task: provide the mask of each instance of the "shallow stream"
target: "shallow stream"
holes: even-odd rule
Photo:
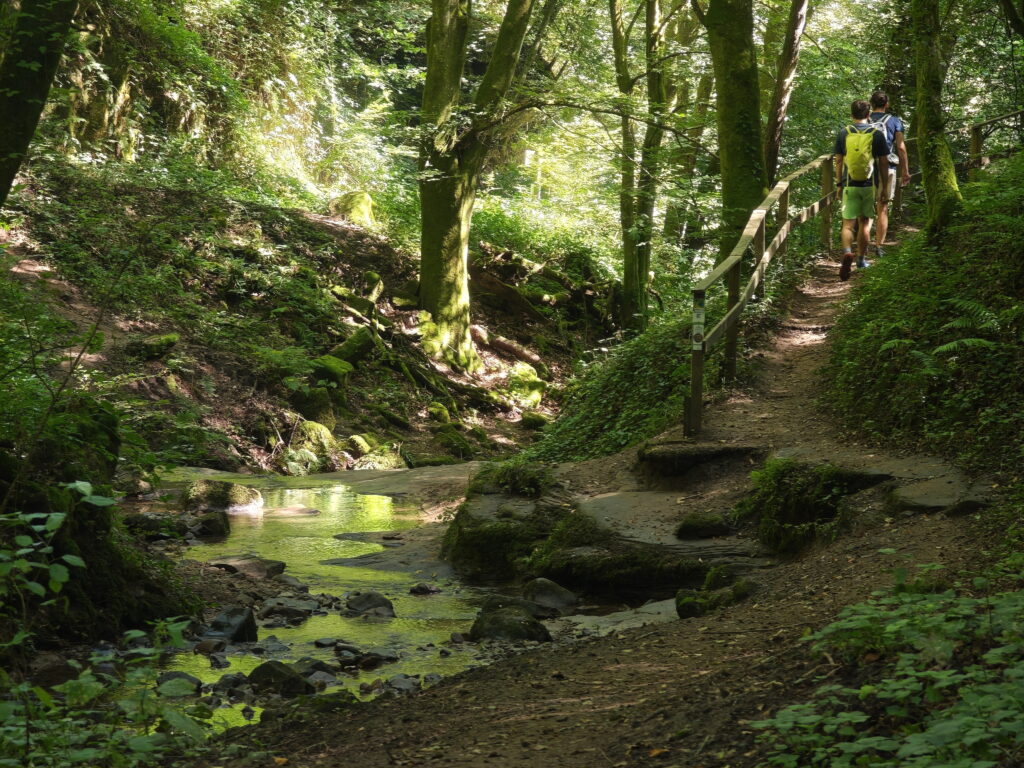
[[[268,652],[258,655],[229,647],[229,668],[213,669],[207,656],[182,652],[171,661],[170,668],[191,673],[207,684],[230,672],[247,673],[268,659],[294,660],[304,657],[334,659],[331,648],[316,648],[312,642],[319,638],[337,638],[364,649],[385,647],[399,652],[400,661],[352,676],[340,675],[339,684],[359,695],[359,684],[399,675],[451,675],[477,663],[477,647],[448,643],[453,632],[468,632],[483,591],[462,585],[448,574],[385,570],[354,565],[324,565],[320,561],[355,557],[385,549],[380,543],[335,539],[336,534],[401,531],[416,527],[420,522],[418,510],[401,507],[389,496],[356,494],[346,486],[312,477],[305,480],[315,487],[278,487],[284,479],[291,484],[295,479],[247,477],[243,484],[260,490],[265,500],[262,513],[231,516],[231,533],[225,540],[192,546],[184,555],[193,560],[206,561],[232,555],[250,554],[286,562],[286,573],[308,585],[311,594],[324,592],[341,597],[352,591],[377,590],[394,603],[396,618],[349,618],[334,612],[324,616],[312,616],[297,627],[259,628],[259,644],[275,637],[287,650],[269,642]],[[419,597],[409,593],[409,588],[420,581],[441,587],[441,593]],[[238,711],[222,709],[231,725],[243,722]],[[319,515],[295,514],[296,507],[320,510]],[[228,479],[207,474],[210,479]]]

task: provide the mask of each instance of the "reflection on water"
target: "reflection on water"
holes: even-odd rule
[[[401,661],[373,670],[339,678],[342,685],[358,694],[359,683],[403,673],[410,675],[451,675],[473,664],[473,647],[444,644],[454,632],[467,631],[477,610],[469,601],[480,593],[452,581],[439,583],[443,592],[428,596],[409,595],[409,587],[421,581],[434,582],[431,573],[403,573],[356,566],[320,565],[324,559],[353,557],[381,550],[381,544],[334,539],[340,533],[408,530],[418,524],[417,512],[398,508],[390,497],[354,494],[345,486],[262,490],[265,501],[263,514],[231,516],[231,535],[225,540],[192,547],[185,556],[202,561],[230,555],[251,554],[286,562],[286,573],[308,584],[312,593],[324,592],[341,596],[351,591],[374,589],[386,595],[394,603],[397,619],[343,617],[335,613],[325,616],[313,616],[298,627],[259,629],[261,643],[271,636],[291,647],[288,654],[229,654],[230,668],[211,670],[207,656],[180,653],[172,663],[172,668],[190,673],[209,683],[229,672],[247,673],[268,658],[296,659],[307,656],[326,659],[334,658],[331,650],[315,648],[313,641],[319,638],[338,638],[361,648],[386,647],[399,651]],[[243,723],[239,711],[218,710],[234,725]],[[308,508],[319,510],[318,516],[305,513]]]

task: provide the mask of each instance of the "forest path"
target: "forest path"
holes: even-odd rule
[[[891,569],[911,563],[941,563],[954,571],[976,565],[980,548],[990,535],[974,519],[922,514],[886,515],[878,508],[869,523],[826,547],[759,573],[760,590],[751,599],[708,616],[626,630],[605,637],[541,648],[447,679],[416,696],[379,700],[340,712],[268,723],[234,737],[253,741],[296,766],[463,766],[584,768],[649,766],[754,766],[763,760],[747,722],[800,697],[816,685],[815,679],[837,668],[810,655],[800,638],[831,620],[843,606],[860,601],[892,580]],[[766,355],[762,376],[748,394],[737,393],[709,412],[705,440],[747,442],[753,439],[783,450],[890,467],[912,480],[947,468],[931,458],[889,455],[838,440],[829,421],[814,405],[819,386],[816,372],[825,359],[827,330],[848,286],[837,282],[838,263],[822,260],[795,299],[784,329]],[[593,494],[629,477],[624,460],[589,461],[576,481]],[[896,556],[879,552],[883,547],[897,550]]]

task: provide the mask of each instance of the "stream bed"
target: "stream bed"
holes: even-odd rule
[[[228,647],[226,657],[231,666],[213,669],[210,657],[187,652],[174,655],[167,668],[189,673],[206,683],[214,683],[227,673],[248,673],[270,658],[290,662],[306,657],[333,661],[333,649],[316,647],[314,640],[331,637],[363,649],[388,649],[398,655],[398,661],[377,668],[338,675],[336,685],[329,685],[324,692],[345,688],[364,699],[374,694],[360,693],[360,685],[401,675],[417,676],[425,685],[479,663],[477,646],[451,642],[452,633],[467,633],[486,591],[461,584],[444,567],[426,572],[365,567],[355,563],[325,564],[321,561],[353,558],[384,550],[383,542],[335,538],[340,534],[402,532],[421,524],[419,508],[403,506],[388,496],[360,494],[330,478],[247,477],[202,473],[208,479],[234,479],[261,491],[265,504],[260,512],[232,515],[230,536],[220,541],[201,543],[186,550],[184,557],[203,562],[236,555],[251,555],[286,562],[285,573],[308,585],[310,594],[325,593],[343,598],[349,592],[373,590],[384,594],[394,605],[396,618],[348,617],[333,611],[325,615],[314,615],[297,626],[259,627],[257,646],[248,649],[246,644]],[[217,710],[222,726],[244,723],[238,708]],[[427,595],[410,595],[410,588],[421,581],[437,587],[442,591]],[[188,479],[188,473],[179,469],[171,479]],[[401,540],[385,542],[390,547],[402,547]],[[304,481],[312,487],[280,487],[302,485]],[[320,514],[298,512],[318,509]]]

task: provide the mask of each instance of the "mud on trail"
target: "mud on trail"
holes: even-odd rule
[[[872,591],[890,584],[896,563],[941,563],[953,574],[983,565],[985,544],[998,534],[971,516],[954,517],[937,513],[953,501],[981,492],[954,468],[935,458],[888,453],[842,440],[815,400],[821,388],[817,372],[826,359],[829,327],[849,285],[837,282],[838,263],[822,260],[792,302],[790,317],[764,357],[760,378],[747,392],[736,392],[707,411],[704,445],[758,445],[770,453],[824,461],[889,476],[896,491],[864,494],[854,529],[832,544],[756,572],[757,590],[747,601],[704,616],[620,631],[611,635],[541,648],[447,679],[425,691],[403,698],[384,698],[335,713],[308,713],[228,733],[225,739],[270,752],[294,766],[531,766],[582,768],[645,766],[755,766],[763,759],[748,723],[802,698],[839,667],[811,655],[801,638],[830,621],[843,606],[866,599]],[[637,450],[561,469],[561,480],[578,497],[654,492],[665,502],[674,494],[687,507],[725,509],[749,487],[749,461],[736,461],[713,482],[681,490],[669,483],[659,488],[635,472]],[[663,503],[637,504],[624,524],[632,534],[659,539],[680,514]],[[654,440],[655,445],[684,444],[680,429]],[[205,765],[232,765],[226,759]],[[892,511],[895,497],[903,511]]]

